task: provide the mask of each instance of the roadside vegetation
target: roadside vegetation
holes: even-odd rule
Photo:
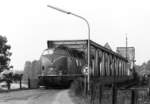
[[[146,61],[148,62],[145,62],[141,65],[137,65],[135,66],[136,70],[136,71],[139,75],[150,74],[150,60]]]
[[[100,84],[98,83],[93,82],[95,81],[91,81],[90,83],[91,87],[90,85],[90,89],[88,92],[87,83],[85,83],[85,79],[83,78],[79,78],[73,82],[71,86],[71,90],[74,94],[73,100],[77,103],[75,104],[100,104],[98,103],[102,100],[100,98],[101,94],[100,96],[101,92],[100,94],[101,89],[100,88]],[[107,98],[107,100],[109,103],[110,96],[109,96],[110,94],[108,95],[109,97],[109,99]],[[107,101],[105,101],[103,101],[105,102]],[[106,103],[104,103],[106,104],[108,104]]]
[[[10,85],[15,84],[19,84],[19,87],[21,90],[22,86],[22,78],[23,74],[19,74],[10,72],[11,73],[2,73],[4,74],[0,76],[4,77],[1,79],[1,83],[0,90],[8,88],[7,89],[7,90],[11,90],[11,88],[12,86]],[[14,89],[13,87],[12,91]]]
[[[8,44],[7,43],[8,41],[6,37],[5,36],[1,36],[0,34],[0,89],[1,91],[2,87],[7,87],[8,90],[10,90],[11,86],[12,83],[16,83],[19,82],[20,84],[20,88],[22,87],[21,84],[23,74],[19,73],[13,73],[13,71],[11,70],[13,67],[14,66],[10,65],[11,57],[12,53],[10,52],[11,46]]]

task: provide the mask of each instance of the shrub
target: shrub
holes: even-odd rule
[[[71,89],[75,94],[75,95],[79,96],[83,96],[84,95],[85,87],[84,79],[82,78],[77,78],[76,81],[75,79],[71,85]]]

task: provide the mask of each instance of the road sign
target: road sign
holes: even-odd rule
[[[81,70],[84,75],[88,75],[88,66],[84,66],[86,67],[82,67],[84,68]]]

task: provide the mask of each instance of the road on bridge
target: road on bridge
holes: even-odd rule
[[[69,94],[69,90],[54,90],[50,89],[50,90],[39,89],[35,89],[33,90],[28,90],[16,91],[8,92],[0,93],[0,104],[74,104]]]

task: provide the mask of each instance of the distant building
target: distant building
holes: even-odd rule
[[[129,68],[132,69],[133,69],[134,64],[135,60],[135,48],[133,47],[117,47],[116,52],[122,56],[126,58],[127,58],[127,59],[129,63]]]
[[[110,50],[112,50],[108,42],[103,46],[106,48]]]
[[[29,80],[30,78],[30,87],[33,88],[37,88],[38,84],[38,76],[40,72],[40,61],[39,60],[35,60],[31,62],[30,61],[26,61],[25,63],[24,72],[24,77],[23,75],[24,80]]]
[[[26,61],[24,67],[24,72],[23,79],[26,80],[32,76],[30,76],[32,64],[30,61]]]
[[[34,79],[38,79],[38,75],[40,72],[40,62],[37,60],[32,61],[34,62],[26,61],[25,65],[24,70],[25,79],[29,79],[27,78]]]

